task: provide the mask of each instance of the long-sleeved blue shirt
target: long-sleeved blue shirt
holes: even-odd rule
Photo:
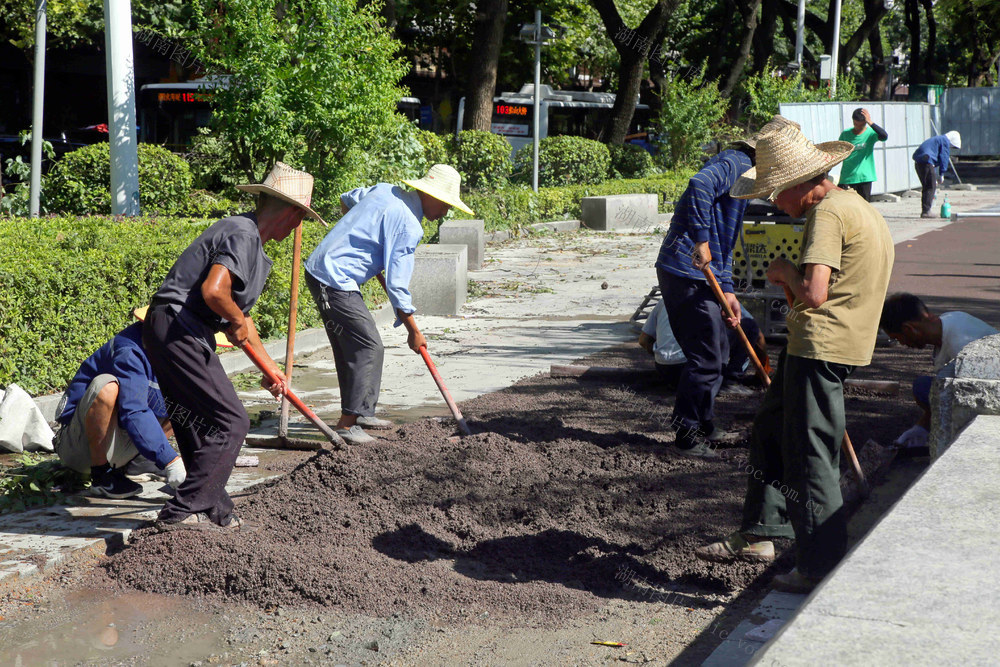
[[[701,170],[690,179],[688,187],[679,200],[667,234],[663,240],[655,266],[673,274],[693,280],[706,281],[704,274],[692,266],[691,260],[694,244],[708,241],[712,257],[712,270],[724,292],[733,292],[732,271],[732,254],[748,201],[730,197],[729,192],[739,176],[752,167],[749,156],[741,151],[725,150],[709,160]]]
[[[344,291],[360,291],[360,286],[384,269],[388,296],[393,308],[406,314],[414,312],[409,286],[414,266],[414,252],[423,235],[421,223],[423,213],[419,195],[389,184],[381,183],[368,188],[359,188],[341,195],[341,201],[348,210],[308,258],[304,268],[316,279],[327,286]],[[396,326],[402,323],[397,319]]]
[[[916,163],[929,163],[937,166],[939,174],[944,174],[948,169],[951,143],[945,135],[938,135],[928,139],[921,143],[917,150],[913,153],[912,158]]]
[[[142,345],[142,324],[137,322],[125,328],[83,362],[66,390],[67,398],[65,408],[57,420],[64,425],[70,422],[90,382],[100,374],[114,375],[118,379],[117,423],[129,436],[139,452],[162,468],[178,456],[168,442],[159,421],[167,417],[165,403]]]

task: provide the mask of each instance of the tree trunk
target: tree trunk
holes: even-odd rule
[[[723,19],[718,23],[714,24],[714,31],[715,43],[718,48],[712,49],[707,60],[705,75],[705,80],[713,80],[721,77],[724,59],[728,54],[727,46],[733,41],[731,37],[732,31],[733,18],[736,13],[733,0],[724,0]]]
[[[927,83],[933,83],[937,80],[933,73],[936,69],[936,21],[933,12],[933,7],[932,0],[919,0],[925,11],[928,33],[928,38],[927,53],[924,66],[924,78]]]
[[[653,40],[665,30],[668,21],[681,0],[659,0],[636,29],[632,30],[626,26],[617,9],[614,0],[590,0],[600,15],[606,30],[620,56],[618,72],[618,88],[615,101],[608,120],[601,134],[602,141],[609,144],[619,144],[623,143],[633,116],[640,89],[643,68],[651,50],[659,46]]]
[[[754,34],[757,28],[757,12],[761,5],[761,0],[739,0],[738,4],[743,24],[743,35],[737,55],[726,81],[721,91],[722,97],[729,97],[742,75],[744,67],[749,56]]]
[[[921,71],[921,50],[920,27],[920,17],[918,0],[904,0],[904,21],[910,36],[911,45],[910,52],[910,61],[908,73],[908,84],[911,88],[922,82]]]
[[[498,61],[508,9],[508,0],[482,0],[477,5],[473,42],[476,52],[474,57],[470,58],[466,100],[464,128],[490,132],[492,116],[492,105],[496,85]]]
[[[873,32],[879,33],[879,24],[888,12],[884,2],[878,0],[874,2],[866,0],[865,5],[865,17],[860,26],[841,47],[838,55],[839,65],[842,70],[853,60],[860,48]],[[881,44],[879,40],[879,50],[881,53]]]
[[[760,23],[753,37],[753,53],[752,70],[753,74],[760,74],[767,68],[767,64],[774,53],[774,38],[778,16],[777,0],[763,0],[762,5]]]

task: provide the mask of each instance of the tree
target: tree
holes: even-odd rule
[[[741,77],[750,52],[758,22],[757,16],[762,0],[738,0],[737,4],[743,27],[740,45],[735,60],[732,65],[731,70],[721,91],[722,97],[728,97],[735,88]]]
[[[212,28],[204,34],[203,58],[211,71],[229,76],[229,86],[215,89],[213,123],[230,145],[235,166],[252,182],[257,182],[274,161],[294,155],[297,164],[317,177],[318,197],[333,195],[351,169],[351,159],[356,153],[382,144],[398,122],[394,107],[404,91],[397,86],[408,65],[394,55],[399,45],[382,25],[376,4],[358,7],[353,0],[210,0]]]
[[[662,35],[669,20],[681,0],[659,0],[634,30],[626,25],[615,5],[615,0],[591,0],[601,17],[608,35],[612,40],[620,58],[616,99],[603,132],[603,140],[610,144],[622,144],[634,113],[644,67],[652,49],[658,45],[653,42],[654,38]]]
[[[477,6],[473,41],[480,46],[478,56],[470,59],[467,88],[466,113],[467,120],[464,124],[467,129],[490,131],[492,116],[492,103],[496,86],[498,62],[508,8],[508,0],[485,0]]]

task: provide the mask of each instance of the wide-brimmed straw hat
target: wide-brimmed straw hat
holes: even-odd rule
[[[850,155],[854,147],[850,142],[834,141],[813,144],[796,125],[786,124],[773,131],[761,136],[756,143],[756,167],[750,169],[740,176],[730,191],[731,197],[740,199],[767,198],[774,192],[795,186],[827,172]]]
[[[215,335],[215,343],[217,347],[225,347],[230,348],[234,346],[222,332],[217,332]],[[133,316],[141,322],[143,322],[150,306],[143,306],[133,310]]]
[[[799,124],[780,115],[775,115],[771,120],[763,126],[755,133],[746,138],[734,141],[733,145],[744,145],[756,151],[756,142],[763,136],[778,129],[787,125],[791,125],[798,129],[802,129]]]
[[[472,215],[473,211],[461,201],[460,196],[461,177],[457,170],[450,166],[442,164],[435,164],[430,168],[425,176],[416,180],[403,180],[406,184],[429,195],[442,202],[450,205]]]
[[[280,161],[276,163],[262,184],[236,185],[237,189],[251,193],[263,193],[296,206],[304,210],[308,216],[316,220],[325,226],[329,225],[310,206],[314,179],[312,175],[306,172],[295,169]]]

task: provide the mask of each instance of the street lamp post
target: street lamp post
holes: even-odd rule
[[[534,46],[534,81],[533,104],[533,151],[532,184],[533,191],[538,192],[538,162],[540,119],[540,66],[541,46],[556,36],[554,31],[541,24],[541,9],[535,9],[535,24],[523,24],[520,30],[520,39],[526,43]]]

